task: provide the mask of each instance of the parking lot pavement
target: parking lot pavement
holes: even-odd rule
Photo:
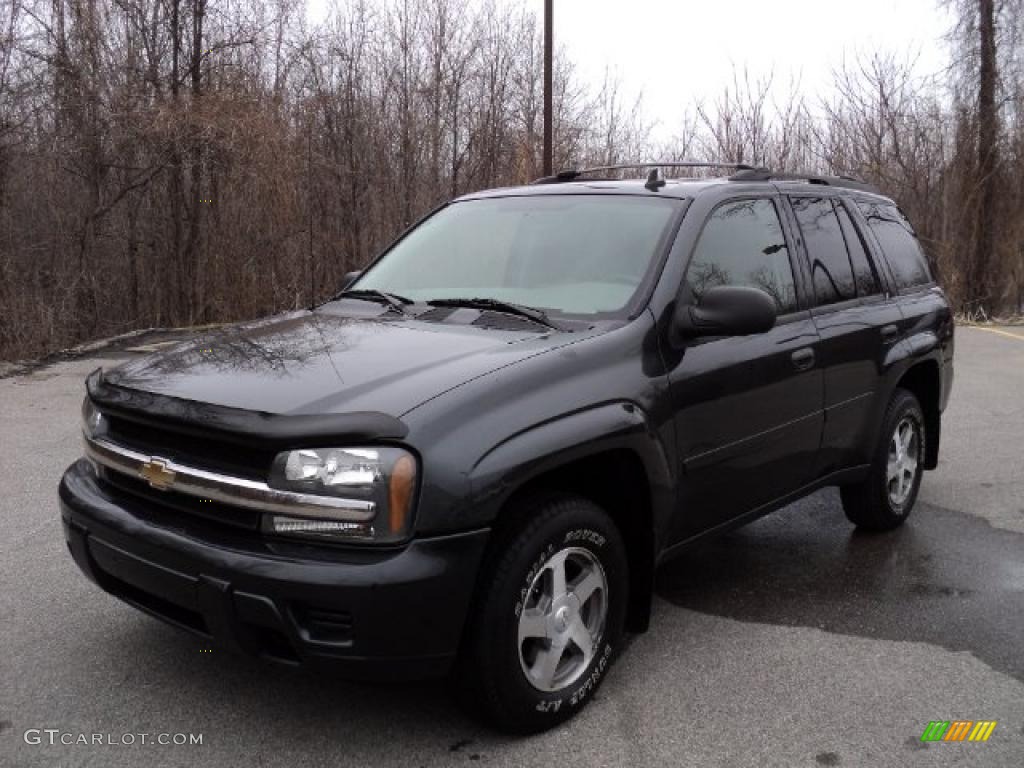
[[[958,329],[954,396],[945,418],[940,468],[926,476],[918,506],[908,526],[888,536],[857,535],[845,521],[835,491],[825,491],[692,552],[661,570],[652,629],[634,639],[589,707],[576,720],[537,738],[511,739],[483,730],[453,706],[440,685],[370,686],[313,677],[212,650],[102,593],[79,574],[65,550],[55,504],[58,474],[79,455],[78,418],[83,376],[101,362],[94,359],[66,362],[0,382],[0,651],[0,766],[441,766],[445,765],[730,766],[1020,766],[1024,760],[1024,337],[1024,328]],[[68,734],[203,734],[199,746],[26,744],[27,729],[55,729]],[[922,743],[919,738],[930,720],[998,720],[988,743]]]

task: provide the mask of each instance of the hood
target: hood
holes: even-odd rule
[[[427,400],[465,382],[579,338],[579,334],[509,331],[404,319],[382,319],[348,316],[320,310],[311,312],[299,312],[223,329],[170,349],[125,363],[105,375],[105,380],[117,386],[189,400],[261,412],[293,415],[372,411],[399,416]]]

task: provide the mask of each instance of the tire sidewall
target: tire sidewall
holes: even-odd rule
[[[624,548],[617,530],[605,514],[592,504],[575,499],[571,510],[552,518],[531,537],[532,541],[518,553],[502,584],[496,584],[484,620],[493,621],[491,635],[494,643],[494,672],[499,691],[512,719],[522,721],[528,731],[548,727],[572,716],[590,699],[607,672],[621,642],[628,592],[628,575]],[[544,565],[555,553],[566,548],[584,549],[593,554],[603,568],[608,586],[608,606],[604,631],[589,665],[572,685],[555,692],[540,691],[530,683],[521,667],[518,644],[518,620],[533,581]]]

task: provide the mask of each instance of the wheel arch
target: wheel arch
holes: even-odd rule
[[[528,498],[551,492],[570,493],[590,500],[609,514],[623,538],[630,570],[630,588],[626,627],[633,632],[645,631],[649,622],[659,535],[671,513],[672,479],[668,457],[656,433],[649,428],[644,412],[632,403],[611,403],[569,415],[519,434],[491,451],[477,466],[474,475],[474,496],[493,505],[492,533],[485,562],[529,513]]]
[[[566,493],[584,498],[594,503],[609,515],[621,534],[625,546],[630,576],[629,603],[627,609],[626,625],[630,631],[641,632],[648,628],[653,590],[655,552],[654,519],[648,477],[639,456],[625,447],[598,452],[553,468],[532,478],[514,491],[503,506],[496,524],[496,530],[521,525],[519,510],[528,508],[528,499],[553,493]]]

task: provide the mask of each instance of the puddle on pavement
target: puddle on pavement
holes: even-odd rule
[[[993,528],[978,518],[920,503],[905,527],[886,534],[859,533],[845,520],[835,491],[824,491],[724,537],[690,549],[658,571],[657,594],[674,604],[713,615],[755,622],[820,628],[826,631],[881,639],[929,642],[954,651],[969,651],[991,666],[1024,682],[1024,535]]]

